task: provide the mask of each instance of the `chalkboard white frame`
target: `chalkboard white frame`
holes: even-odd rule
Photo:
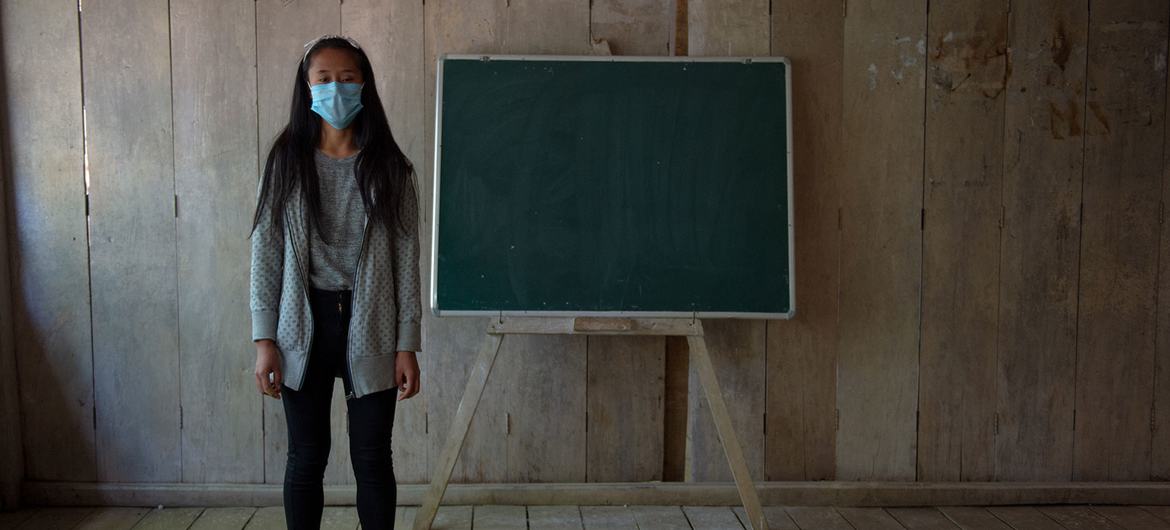
[[[510,54],[461,54],[443,53],[437,58],[435,99],[433,151],[433,188],[432,199],[429,301],[432,314],[437,317],[456,316],[539,316],[559,317],[592,316],[658,318],[730,318],[753,319],[791,319],[796,312],[795,281],[795,257],[792,112],[792,74],[791,61],[785,56],[739,56],[717,57],[667,56],[617,56]],[[785,84],[787,172],[789,291],[789,311],[785,313],[763,312],[701,311],[592,311],[536,310],[437,310],[437,248],[438,242],[442,122],[443,64],[448,59],[543,61],[721,62],[779,62],[785,64]]]

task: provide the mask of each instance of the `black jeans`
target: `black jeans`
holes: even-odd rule
[[[347,330],[350,319],[351,290],[329,291],[310,287],[310,300],[314,322],[314,335],[304,381],[300,390],[294,390],[282,384],[282,398],[288,427],[288,449],[283,494],[287,526],[291,529],[316,529],[320,527],[323,510],[323,479],[331,444],[330,415],[335,376],[342,378],[346,395],[349,443],[356,484],[356,504],[361,527],[366,530],[393,529],[396,503],[396,481],[393,470],[391,443],[397,389],[393,388],[369,394],[357,399],[351,399],[352,384],[346,360]]]

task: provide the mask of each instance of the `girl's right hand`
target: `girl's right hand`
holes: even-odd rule
[[[280,352],[274,341],[269,339],[256,340],[257,356],[255,371],[256,384],[261,393],[280,400],[282,377],[280,369]],[[272,382],[268,375],[272,373]]]

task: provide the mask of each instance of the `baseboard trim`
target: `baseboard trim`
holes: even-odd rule
[[[872,506],[1056,504],[1135,504],[1170,505],[1170,482],[942,482],[823,481],[775,481],[756,483],[763,505],[797,505]],[[734,483],[641,482],[637,483],[535,483],[513,484],[450,484],[442,504],[601,505],[740,505]],[[282,504],[282,484],[104,483],[25,481],[22,490],[22,505],[145,506],[273,506]],[[332,505],[353,505],[355,497],[355,485],[329,485],[325,487],[325,503]],[[403,484],[398,487],[398,505],[420,505],[427,485]]]

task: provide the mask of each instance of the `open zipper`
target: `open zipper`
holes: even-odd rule
[[[295,238],[291,237],[291,222],[289,219],[288,209],[286,208],[284,214],[286,225],[289,229],[287,236],[294,253],[295,258],[297,262],[297,270],[306,299],[307,303],[311,304],[310,294],[309,294],[301,259],[296,247]],[[309,317],[309,344],[306,350],[306,360],[305,365],[301,372],[301,377],[298,383],[298,388],[302,388],[303,383],[309,364],[309,358],[311,354],[315,328],[314,318],[310,306]]]
[[[363,226],[363,235],[351,285],[351,309],[350,320],[347,325],[346,342],[346,369],[351,382],[351,387],[356,387],[356,383],[353,377],[350,359],[352,349],[349,344],[350,330],[353,318],[353,309],[358,292],[357,285],[362,259],[365,253],[368,236],[369,218],[367,214]],[[291,229],[288,238],[297,261],[297,270],[306,299],[311,304],[310,294],[307,286],[308,282],[306,278],[307,273],[302,266],[302,260],[295,244],[295,238],[291,237]],[[306,354],[305,368],[302,370],[301,379],[298,383],[298,388],[302,385],[307,372],[309,359],[311,354],[315,328],[314,318],[310,308],[309,315],[309,344]],[[286,226],[290,227],[288,208],[284,214]],[[352,389],[346,397],[347,401],[355,396],[356,390]]]
[[[363,235],[358,257],[355,265],[353,281],[351,283],[351,306],[350,319],[347,324],[346,343],[346,366],[352,387],[354,387],[346,397],[347,400],[353,398],[356,392],[356,382],[353,377],[350,359],[352,351],[349,341],[353,318],[353,307],[357,306],[356,301],[359,292],[357,288],[357,281],[360,275],[360,268],[365,251],[369,221],[367,214],[363,227]]]

